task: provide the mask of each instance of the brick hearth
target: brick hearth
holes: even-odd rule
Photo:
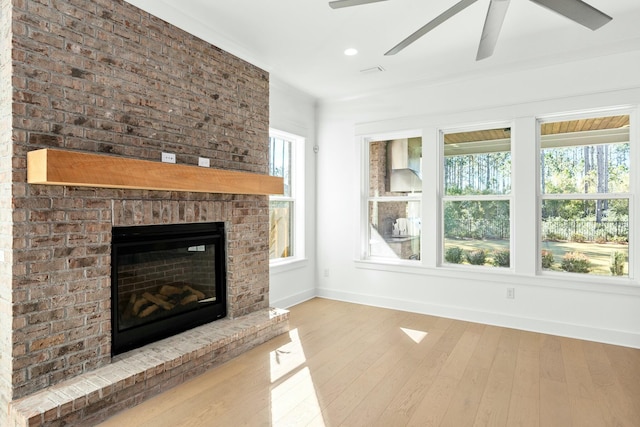
[[[179,335],[162,340],[116,357],[111,364],[53,386],[12,403],[10,407],[12,425],[27,426],[52,424],[69,425],[77,424],[93,425],[121,410],[128,408],[171,388],[255,346],[289,330],[288,311],[276,309],[264,309],[235,320],[225,319],[196,328]]]
[[[264,174],[268,172],[269,74],[120,0],[0,0],[0,77],[11,85],[0,90],[0,258],[0,399],[0,425],[11,425],[6,408],[36,422],[61,423],[60,416],[74,422],[99,416],[128,405],[191,376],[286,329],[286,313],[269,318],[268,196],[28,185],[26,181],[26,153],[43,147],[116,155],[159,162],[162,152],[175,153],[179,164],[197,165],[199,156],[211,159],[211,167]],[[112,360],[110,342],[110,250],[112,226],[122,226],[224,221],[227,235],[228,318]],[[239,327],[250,318],[257,321],[243,330]],[[32,412],[39,398],[42,416]],[[127,375],[120,376],[119,366],[126,366]],[[173,352],[173,345],[183,347],[178,355]],[[76,395],[84,387],[89,394]]]

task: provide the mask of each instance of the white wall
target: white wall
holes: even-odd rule
[[[270,127],[305,138],[305,225],[304,230],[305,236],[305,259],[288,264],[270,267],[270,306],[281,308],[285,308],[311,298],[315,296],[316,258],[316,228],[315,224],[316,198],[316,155],[313,148],[316,144],[316,134],[315,119],[316,111],[315,100],[310,96],[280,81],[276,77],[270,76]]]
[[[432,86],[413,85],[354,99],[323,103],[318,107],[317,224],[317,293],[321,296],[343,300],[618,344],[640,348],[640,214],[640,154],[638,125],[632,138],[635,176],[633,204],[637,213],[631,224],[636,250],[629,261],[637,266],[634,278],[619,282],[606,277],[596,279],[572,275],[536,276],[535,196],[536,184],[528,175],[535,172],[535,140],[529,134],[517,133],[518,129],[535,129],[535,116],[624,105],[637,109],[640,104],[640,50],[514,73],[490,75]],[[439,164],[437,153],[437,128],[504,121],[514,123],[513,150],[522,153],[514,168],[514,206],[516,213],[514,228],[514,268],[509,271],[456,269],[437,267],[438,229],[437,177]],[[359,261],[361,222],[361,147],[363,136],[417,129],[422,134],[425,148],[423,155],[423,258],[418,266],[383,265]],[[516,299],[506,299],[506,287],[515,287]]]

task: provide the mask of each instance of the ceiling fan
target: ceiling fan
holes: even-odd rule
[[[545,7],[566,17],[575,22],[593,30],[597,29],[611,21],[611,17],[581,0],[529,0],[539,5]],[[510,0],[491,0],[487,13],[477,53],[476,60],[484,59],[492,55],[503,23]],[[436,27],[477,1],[478,0],[461,0],[450,8],[400,42],[394,47],[384,54],[387,56],[395,55]],[[337,0],[329,2],[329,6],[334,9],[378,2],[388,0]]]

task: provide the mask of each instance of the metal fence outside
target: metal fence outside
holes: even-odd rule
[[[615,237],[628,239],[629,233],[629,221],[604,221],[598,222],[594,221],[578,220],[550,219],[542,221],[542,237],[552,240],[575,240],[576,237],[584,238],[585,241],[594,241],[598,239],[602,239],[609,240]]]
[[[466,220],[448,220],[445,224],[445,238],[462,238],[485,239],[508,239],[510,236],[510,223],[509,219],[495,219],[491,220],[485,219],[479,220],[470,219]]]
[[[594,221],[580,220],[550,219],[542,221],[542,233],[543,239],[556,240],[573,240],[577,237],[589,242],[601,239],[608,241],[615,238],[628,240],[629,232],[629,221],[604,221],[598,222]],[[445,238],[496,239],[510,239],[510,221],[506,219],[483,219],[479,220],[470,219],[466,220],[448,220],[445,224]]]

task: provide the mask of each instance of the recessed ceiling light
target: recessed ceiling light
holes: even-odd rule
[[[344,51],[345,56],[346,55],[349,56],[353,56],[357,54],[358,53],[357,49],[353,48],[349,48]]]

